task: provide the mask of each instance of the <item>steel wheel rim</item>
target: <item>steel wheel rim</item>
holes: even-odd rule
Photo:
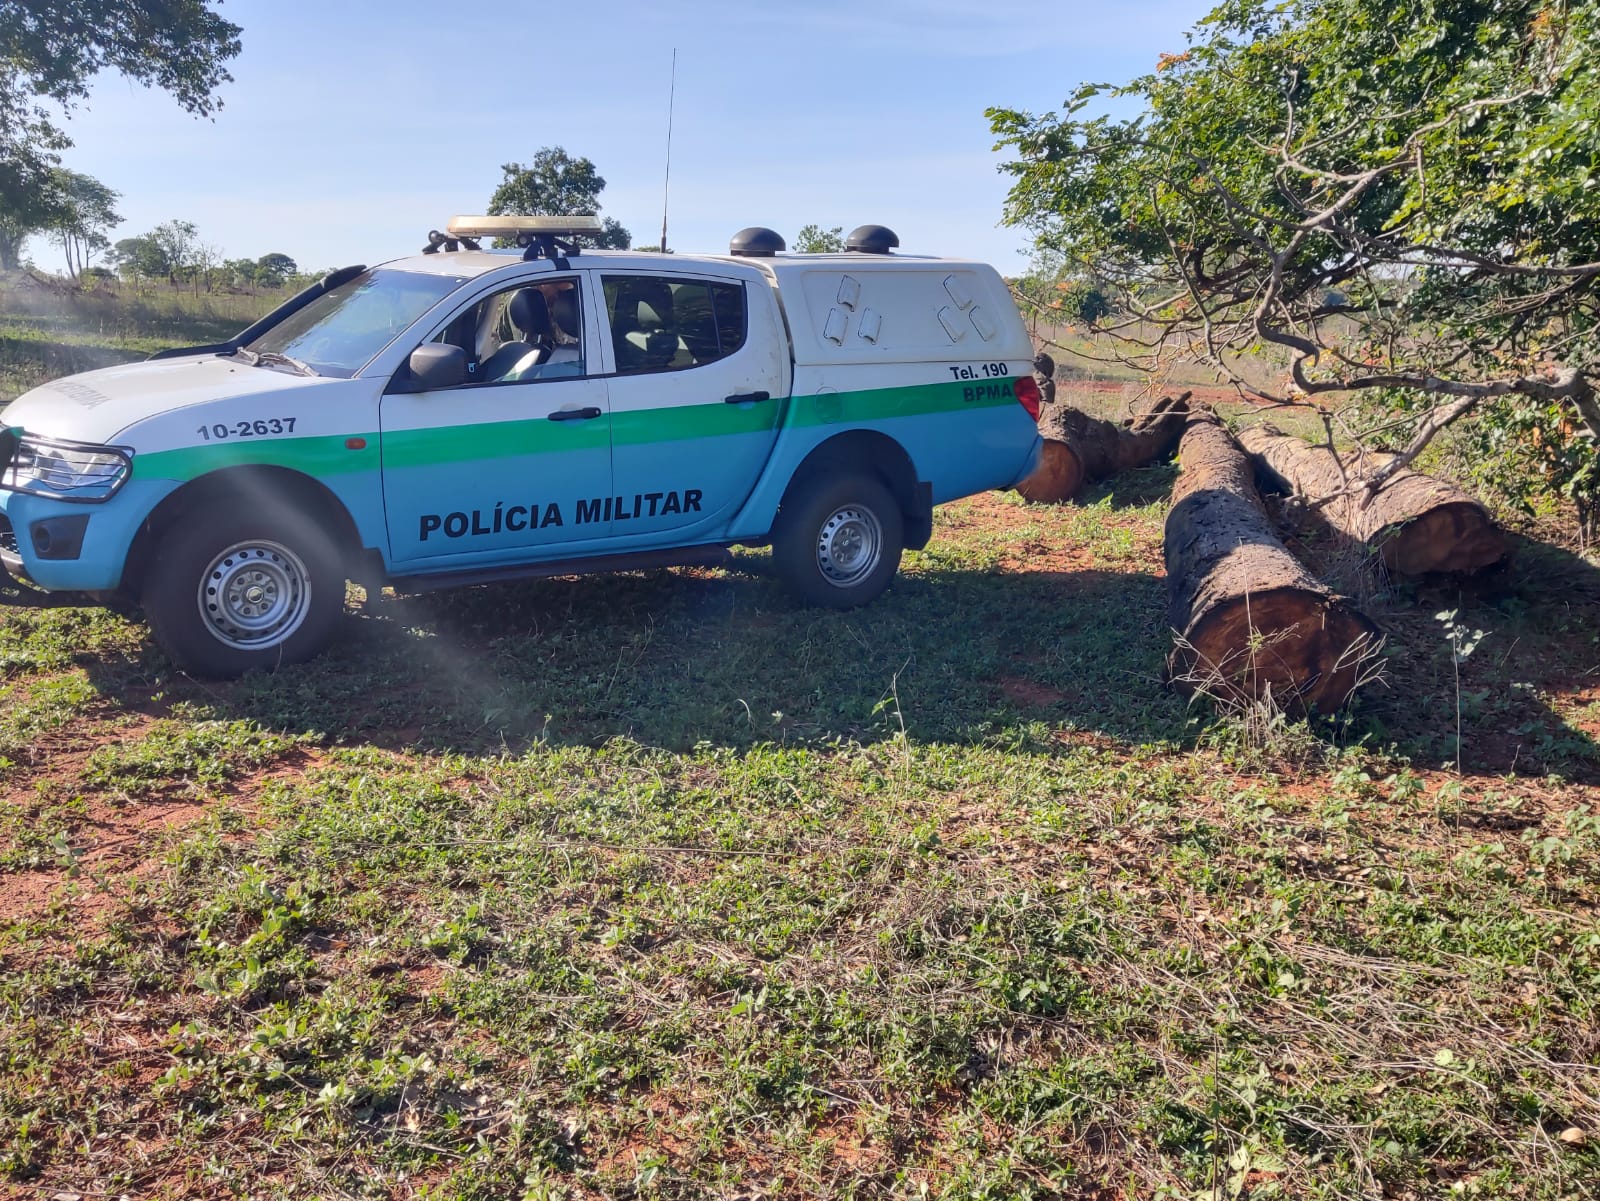
[[[837,509],[822,523],[817,540],[817,566],[824,579],[835,586],[843,588],[855,585],[872,574],[880,562],[882,554],[882,530],[877,518],[869,509],[846,505]]]
[[[265,540],[249,540],[233,545],[216,556],[200,580],[197,597],[200,613],[212,635],[231,648],[255,651],[281,644],[301,627],[310,609],[311,577],[302,559],[282,544]]]

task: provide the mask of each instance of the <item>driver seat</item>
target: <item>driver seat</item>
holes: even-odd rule
[[[516,380],[548,358],[555,345],[555,338],[548,306],[543,293],[529,286],[514,293],[507,306],[507,315],[511,324],[522,336],[522,340],[505,342],[485,361],[478,374],[481,382],[495,382]]]

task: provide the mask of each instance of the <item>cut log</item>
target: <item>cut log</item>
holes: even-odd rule
[[[1126,470],[1166,458],[1173,450],[1182,434],[1190,393],[1186,392],[1178,397],[1163,397],[1152,409],[1124,425],[1092,417],[1063,403],[1042,407],[1038,425],[1044,440],[1038,468],[1017,487],[1023,498],[1036,502],[1060,502],[1072,499],[1087,483],[1107,478]]]
[[[1284,709],[1331,712],[1342,706],[1356,689],[1365,657],[1376,647],[1379,632],[1367,617],[1316,579],[1281,543],[1256,490],[1251,462],[1213,415],[1190,416],[1179,449],[1180,470],[1165,528],[1164,549],[1169,585],[1168,621],[1178,641],[1168,666],[1175,683],[1227,700],[1272,698]]]
[[[1266,423],[1240,432],[1239,441],[1254,457],[1266,480],[1303,500],[1322,523],[1342,537],[1374,549],[1390,571],[1406,575],[1475,572],[1498,562],[1505,556],[1506,542],[1485,507],[1450,482],[1409,470],[1398,471],[1375,494],[1358,487],[1366,476],[1380,467],[1392,456],[1371,454],[1343,462],[1348,479],[1341,475],[1339,459],[1325,446],[1311,445]]]

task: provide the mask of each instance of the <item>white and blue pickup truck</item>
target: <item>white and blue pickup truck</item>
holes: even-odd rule
[[[47,591],[76,591],[141,605],[157,640],[182,670],[219,677],[306,660],[332,641],[350,580],[409,591],[503,579],[721,562],[733,545],[771,545],[777,571],[806,602],[844,608],[877,598],[897,570],[903,548],[927,543],[933,505],[1026,477],[1039,455],[1031,343],[1002,278],[982,262],[899,255],[890,230],[864,225],[841,254],[789,254],[771,230],[742,230],[725,256],[579,250],[591,218],[457,218],[416,257],[334,272],[229,341],[52,381],[16,399],[0,417],[0,560],[15,578]],[[479,248],[491,236],[511,249]]]

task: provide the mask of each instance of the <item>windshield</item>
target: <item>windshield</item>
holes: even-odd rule
[[[454,292],[465,278],[393,270],[375,269],[363,273],[324,294],[245,346],[255,354],[275,354],[299,361],[320,375],[349,378],[442,298]]]

